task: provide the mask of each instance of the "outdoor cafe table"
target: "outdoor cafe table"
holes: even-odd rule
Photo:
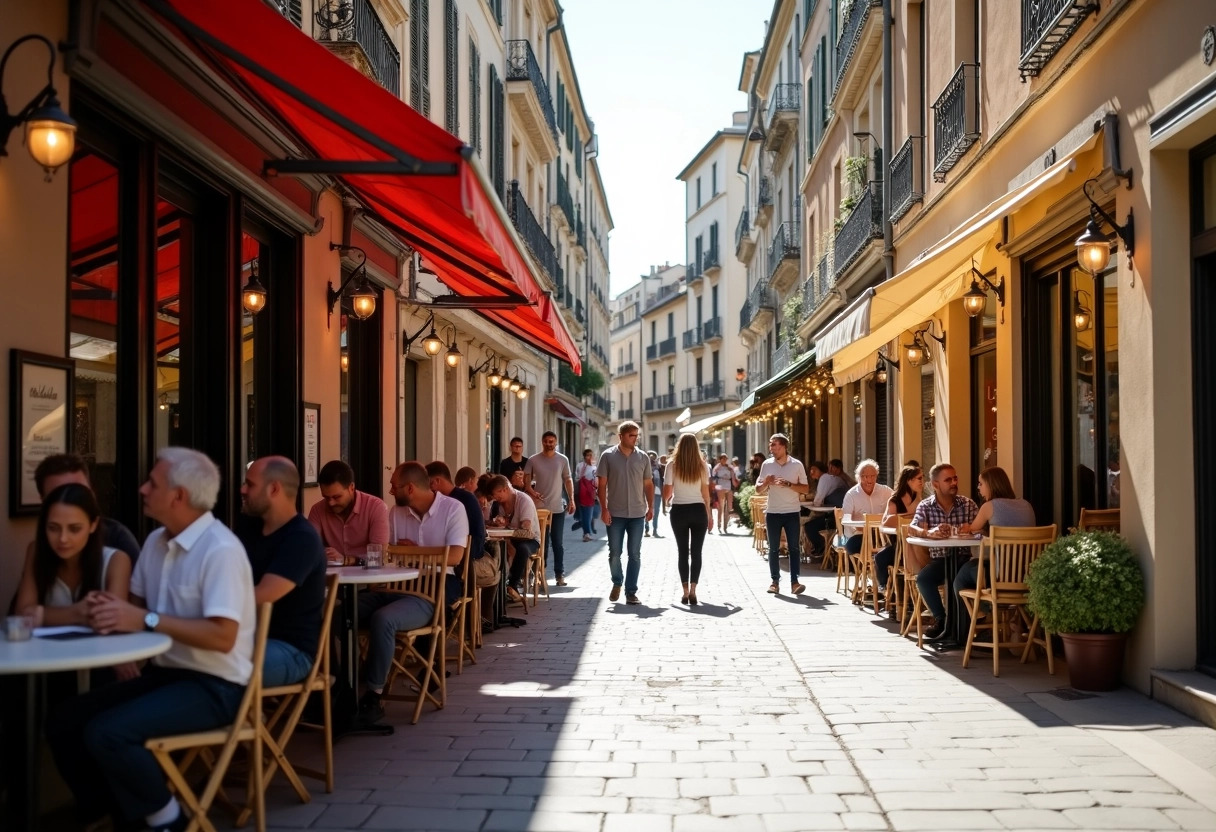
[[[966,629],[964,620],[967,616],[961,600],[953,589],[953,585],[960,563],[957,553],[950,553],[945,558],[945,578],[947,590],[947,619],[946,628],[940,641],[935,645],[937,649],[944,650],[964,647]],[[971,548],[981,545],[982,536],[968,536],[945,538],[932,538],[908,536],[905,543],[930,548]]]
[[[508,625],[519,626],[526,624],[526,620],[521,618],[507,617],[505,613],[507,608],[508,600],[507,591],[509,566],[507,558],[507,548],[504,542],[514,537],[514,530],[505,528],[487,528],[487,542],[494,546],[500,560],[500,582],[498,590],[493,618],[495,628]]]
[[[26,641],[12,642],[0,639],[0,675],[27,675],[25,727],[26,751],[26,784],[24,804],[25,830],[37,829],[38,812],[37,808],[40,731],[38,711],[42,699],[44,675],[48,673],[113,666],[149,658],[167,651],[173,642],[168,635],[152,632],[106,635],[79,633],[63,639],[36,636]]]
[[[418,569],[387,566],[379,568],[366,569],[361,566],[328,567],[327,575],[337,575],[342,591],[341,641],[343,645],[340,673],[345,676],[352,692],[355,710],[350,721],[353,728],[342,733],[369,733],[387,735],[394,733],[392,725],[372,724],[358,724],[358,700],[359,654],[357,638],[358,622],[357,593],[360,586],[416,579],[420,573]]]

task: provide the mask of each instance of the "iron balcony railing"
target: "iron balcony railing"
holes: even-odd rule
[[[687,330],[683,333],[683,348],[687,350],[703,344],[704,339],[701,325],[694,328]]]
[[[748,210],[745,208],[741,213],[738,221],[735,234],[736,248],[736,253],[740,250],[743,240],[750,237],[750,219]]]
[[[836,44],[834,93],[839,90],[844,74],[854,53],[864,25],[872,9],[881,7],[883,0],[853,0],[845,14],[844,20],[839,23],[840,35]]]
[[[800,223],[796,221],[785,221],[775,231],[769,250],[769,277],[771,278],[783,260],[787,258],[796,259],[800,258],[800,248],[801,240]]]
[[[585,317],[583,301],[580,299],[576,299],[574,304],[575,316],[576,320],[581,324],[585,322]]]
[[[792,82],[794,83],[780,83],[775,86],[768,108],[768,124],[771,126],[781,113],[799,113],[802,95],[802,83]]]
[[[676,351],[676,339],[674,335],[659,342],[658,347],[658,354],[660,358],[670,355],[673,355]]]
[[[635,370],[635,363],[631,361],[625,364],[618,366],[616,373],[618,375],[625,375],[632,374]]]
[[[701,270],[703,274],[711,269],[719,268],[721,266],[719,256],[717,249],[711,249],[703,253],[701,263]]]
[[[860,255],[866,246],[873,240],[882,237],[882,182],[871,182],[836,235],[834,245],[834,272],[837,279]]]
[[[557,175],[557,203],[566,217],[567,224],[571,229],[575,229],[575,212],[571,195],[568,186],[568,182],[561,172],[559,171]]]
[[[557,135],[556,120],[552,100],[542,71],[528,40],[507,40],[506,80],[510,81],[517,80],[525,80],[530,82],[534,88],[546,120],[555,139]]]
[[[706,341],[723,338],[723,326],[721,317],[714,317],[704,322],[701,327],[702,338]]]
[[[517,180],[512,180],[508,196],[507,209],[512,221],[523,240],[540,266],[557,285],[562,285],[562,272],[558,264],[555,251],[544,230],[535,217],[523,196]]]
[[[564,374],[559,376],[558,384],[558,388],[577,397],[580,394],[576,388],[576,384],[572,376],[567,378]]]
[[[635,412],[633,408],[627,408],[623,409],[618,409],[616,416],[621,420],[632,420],[635,416]]]
[[[681,403],[686,405],[718,400],[724,397],[725,384],[722,380],[686,388],[681,391]]]
[[[675,408],[675,391],[665,394],[649,397],[645,401],[645,405],[644,409],[647,411],[657,411],[671,409]]]
[[[891,207],[890,222],[896,222],[907,214],[913,204],[923,201],[924,190],[923,179],[923,138],[918,136],[910,136],[891,160],[889,167],[890,197]]]
[[[829,257],[825,254],[820,260],[805,282],[803,289],[803,312],[804,318],[810,317],[822,304],[835,286],[834,273],[829,266]]]
[[[575,226],[576,241],[579,247],[586,249],[586,236],[584,223],[580,215],[576,217]]]
[[[1097,13],[1099,6],[1094,0],[1021,0],[1021,45],[1019,67],[1021,80],[1038,75],[1042,69],[1067,41],[1090,13]]]
[[[774,374],[779,373],[788,367],[793,356],[793,350],[788,342],[783,342],[774,352],[772,358],[772,371]]]
[[[771,207],[773,203],[771,180],[767,177],[761,177],[759,181],[757,203],[758,208],[767,207]]]
[[[652,361],[658,358],[658,344],[651,344],[646,347],[646,357],[647,361]]]
[[[679,285],[675,283],[671,283],[660,287],[653,295],[649,297],[646,305],[646,309],[651,308],[665,301],[679,292]]]
[[[690,285],[704,277],[702,268],[699,262],[695,260],[687,265],[685,278],[686,284]]]
[[[742,332],[748,329],[753,316],[750,301],[745,301],[740,310],[740,322],[739,331]]]
[[[592,392],[588,397],[588,401],[590,406],[605,413],[609,413],[611,409],[611,404],[610,400],[599,392]]]
[[[776,296],[774,291],[770,287],[767,281],[761,281],[754,286],[749,295],[748,302],[755,316],[763,309],[776,309]]]
[[[934,114],[934,181],[945,182],[947,173],[979,138],[979,103],[978,64],[962,63],[933,106]]]
[[[362,49],[379,83],[396,96],[400,96],[400,55],[379,17],[368,0],[326,0],[315,10],[316,40],[331,43],[355,43]]]

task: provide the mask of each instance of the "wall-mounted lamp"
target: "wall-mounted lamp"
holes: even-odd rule
[[[167,411],[169,406],[168,395],[163,393],[158,396],[158,409],[162,411]]]
[[[872,140],[876,149],[877,153],[882,154],[882,148],[878,138],[868,131],[854,131],[852,135],[863,144],[863,151],[864,149],[864,145],[867,141]]]
[[[506,384],[508,390],[513,393],[516,393],[524,386],[517,376],[508,381],[504,378],[504,384]]]
[[[744,368],[740,367],[736,371],[735,377],[738,382],[743,382],[746,378],[746,372]]]
[[[57,51],[51,41],[42,35],[30,34],[17,39],[8,47],[0,61],[0,156],[7,156],[7,143],[13,129],[25,123],[25,144],[30,155],[45,170],[45,181],[50,182],[56,169],[71,159],[74,149],[76,122],[63,111],[53,84],[53,73]],[[16,114],[10,114],[2,92],[5,67],[10,56],[16,48],[27,41],[42,42],[48,50],[47,85],[37,93]]]
[[[349,369],[350,361],[348,349],[342,349],[340,357],[340,366],[342,372],[347,372]]]
[[[1092,309],[1082,300],[1082,295],[1088,297],[1092,305],[1092,298],[1086,290],[1078,289],[1074,291],[1074,302],[1073,321],[1076,331],[1081,332],[1089,329],[1092,323]]]
[[[973,265],[971,269],[972,282],[971,287],[963,296],[962,300],[965,310],[969,317],[976,318],[984,311],[987,303],[987,292],[979,285],[981,281],[987,289],[993,292],[1001,309],[1001,322],[1003,323],[1003,313],[1005,302],[1005,284],[1002,277],[998,284],[994,284]]]
[[[255,257],[250,263],[250,275],[248,281],[242,290],[242,304],[247,311],[255,315],[265,307],[267,295],[266,289],[259,279],[259,260]]]
[[[487,351],[485,360],[480,364],[469,369],[469,389],[472,390],[476,389],[476,376],[480,373],[485,371],[491,364],[491,362],[496,362],[496,355],[491,351]],[[489,381],[491,386],[497,386],[497,379]]]
[[[376,306],[376,293],[368,284],[366,276],[366,252],[359,247],[342,245],[330,242],[330,251],[355,251],[362,255],[363,260],[340,285],[336,291],[331,282],[327,282],[327,295],[329,315],[331,319],[334,307],[341,297],[350,283],[357,280],[354,290],[350,294],[353,313],[357,319],[364,320],[374,314]]]
[[[1104,271],[1109,263],[1112,248],[1109,238],[1101,232],[1101,221],[1105,221],[1114,231],[1123,244],[1130,264],[1134,251],[1134,219],[1132,211],[1129,207],[1126,224],[1120,225],[1096,203],[1090,193],[1090,185],[1096,183],[1097,179],[1089,179],[1083,185],[1082,190],[1090,205],[1090,218],[1084,233],[1076,240],[1077,256],[1080,267],[1091,274],[1096,275]]]
[[[413,344],[427,327],[430,326],[430,333],[424,341],[424,348],[429,355],[433,356],[442,348],[442,344],[435,332],[434,325],[434,316],[432,312],[415,333],[411,335],[404,330],[402,332],[402,355],[408,355]],[[431,346],[432,342],[439,344],[439,349],[432,351]]]
[[[932,361],[932,356],[924,336],[926,335],[935,340],[944,348],[946,341],[946,336],[945,332],[939,337],[932,332],[932,323],[930,322],[914,332],[912,342],[904,345],[906,359],[912,367],[918,367],[926,361]]]
[[[487,379],[488,384],[492,387],[498,387],[503,377],[502,372],[498,369],[497,362],[488,374]]]
[[[881,353],[878,353],[875,374],[876,382],[880,384],[886,384],[889,376],[888,367],[894,367],[897,371],[901,365],[898,360],[892,359]]]
[[[456,331],[454,326],[450,325],[448,327],[451,331],[452,335],[450,345],[445,355],[445,362],[449,368],[456,368],[460,363],[462,359],[462,355],[458,348],[456,341]]]

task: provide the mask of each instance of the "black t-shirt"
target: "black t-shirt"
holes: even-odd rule
[[[103,545],[123,552],[129,556],[133,568],[137,560],[141,550],[140,546],[132,532],[120,522],[110,517],[102,517],[101,522],[101,527]]]
[[[523,456],[519,462],[514,461],[510,456],[501,461],[498,467],[498,473],[506,477],[510,480],[516,471],[524,469],[528,459],[528,456]]]
[[[262,535],[260,527],[246,529],[241,538],[249,557],[255,585],[267,574],[275,574],[294,583],[295,587],[274,603],[268,637],[289,643],[310,656],[316,652],[325,595],[326,565],[325,549],[319,534],[303,515],[298,514],[270,535]]]
[[[484,552],[487,536],[484,516],[479,501],[473,493],[462,488],[453,488],[449,496],[461,502],[466,512],[471,540],[471,554],[473,559],[480,557]]]

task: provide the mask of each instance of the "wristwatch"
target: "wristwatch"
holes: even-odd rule
[[[145,631],[151,632],[155,630],[159,623],[159,614],[153,611],[148,611],[144,617],[144,627]]]

